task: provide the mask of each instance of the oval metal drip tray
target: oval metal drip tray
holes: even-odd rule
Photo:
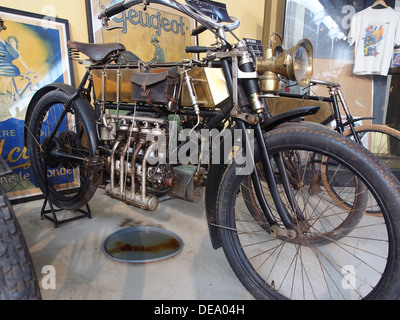
[[[181,238],[172,232],[160,228],[152,227],[141,226],[137,227],[128,227],[117,231],[107,237],[104,242],[103,250],[106,256],[113,260],[122,262],[135,263],[144,263],[160,261],[174,256],[181,252],[183,248],[183,242]]]

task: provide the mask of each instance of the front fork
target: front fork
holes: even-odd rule
[[[253,171],[251,175],[251,178],[256,196],[264,215],[271,227],[271,231],[277,235],[280,234],[285,234],[290,238],[294,239],[298,235],[293,225],[291,217],[282,201],[269,154],[265,144],[262,130],[260,124],[253,125],[251,128],[254,132],[254,136],[261,155],[261,162],[269,190],[280,218],[286,230],[280,229],[267,201],[261,185],[259,173],[257,170],[254,154],[251,154],[252,151],[251,144],[247,131],[246,124],[242,121],[238,119],[237,123],[242,132],[242,138],[244,142],[244,153],[246,153],[246,159],[251,159]],[[286,196],[292,209],[300,219],[304,219],[299,209],[294,196],[292,187],[291,187],[284,164],[284,160],[280,154],[274,158],[279,170],[282,184],[283,184]]]
[[[260,123],[253,124],[250,128],[254,130],[254,134],[261,156],[261,162],[265,175],[266,180],[274,203],[285,229],[279,228],[278,223],[272,213],[268,204],[261,186],[260,178],[257,169],[255,159],[253,154],[249,155],[251,148],[250,141],[247,132],[246,123],[242,120],[237,118],[236,120],[242,132],[242,138],[245,143],[243,145],[245,148],[244,152],[247,153],[247,158],[253,161],[252,165],[254,169],[251,175],[252,181],[257,198],[266,219],[271,227],[271,233],[276,235],[283,234],[292,239],[297,238],[297,233],[293,225],[292,220],[282,200],[277,184],[269,155],[264,141],[263,132]],[[291,187],[284,164],[284,160],[280,154],[274,158],[277,165],[286,196],[293,211],[296,212],[298,219],[305,219],[299,209],[294,196],[292,187]],[[260,90],[258,79],[249,77],[251,78],[244,79],[243,84],[247,92],[251,99],[253,109],[259,116],[262,119],[266,111],[260,101],[258,94]],[[239,68],[241,72],[251,75],[255,71],[253,61],[246,61],[244,54],[239,64]],[[234,62],[233,71],[237,67]]]

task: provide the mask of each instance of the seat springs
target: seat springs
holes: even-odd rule
[[[69,48],[68,53],[69,58],[74,61],[81,61],[80,54],[80,53],[77,49],[71,48]]]

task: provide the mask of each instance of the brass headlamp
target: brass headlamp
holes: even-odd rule
[[[276,92],[280,90],[280,79],[278,75],[279,74],[286,78],[297,82],[301,86],[307,86],[311,79],[313,71],[313,47],[311,43],[308,39],[303,39],[299,41],[297,45],[285,51],[280,47],[271,46],[264,48],[264,57],[257,60],[256,68],[258,73],[261,75],[261,92]],[[281,48],[280,53],[278,48]]]

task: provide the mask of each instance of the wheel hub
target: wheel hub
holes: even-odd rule
[[[69,131],[63,131],[59,136],[54,137],[53,141],[49,145],[49,137],[46,137],[43,141],[42,146],[44,146],[43,155],[43,159],[47,166],[51,168],[56,168],[61,165],[68,169],[75,169],[78,165],[73,163],[70,159],[66,159],[56,156],[53,151],[57,150],[61,150],[66,153],[71,155],[76,154],[76,150],[82,149],[82,146],[79,137],[75,132]]]

